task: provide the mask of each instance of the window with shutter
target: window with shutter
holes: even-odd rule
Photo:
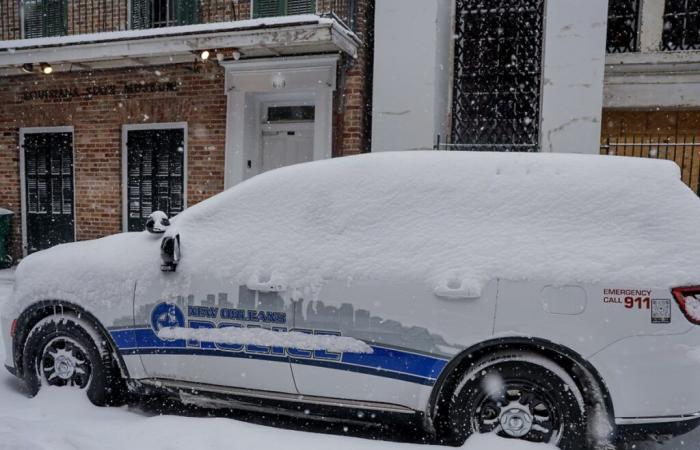
[[[181,128],[167,129],[131,130],[127,133],[127,231],[140,231],[144,229],[146,219],[153,212],[159,210],[171,216],[176,215],[184,209],[184,130]]]
[[[286,15],[305,14],[311,14],[315,13],[315,0],[287,0],[287,8]]]
[[[155,28],[179,25],[186,25],[199,23],[199,0],[131,0],[130,13],[131,11],[131,29],[144,29]]]
[[[152,18],[152,14],[151,0],[131,0],[130,5],[131,29],[146,29],[151,28]]]
[[[253,0],[253,17],[255,18],[280,16],[300,14],[311,14],[315,13],[316,7],[316,0]]]
[[[22,5],[23,23],[24,38],[32,38],[56,36],[62,36],[67,34],[67,0],[25,0]]]
[[[72,132],[37,132],[24,134],[22,144],[24,164],[27,241],[27,252],[32,253],[62,243],[74,241],[73,183]]]

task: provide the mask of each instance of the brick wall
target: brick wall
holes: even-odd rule
[[[221,68],[212,64],[195,73],[190,65],[176,65],[138,69],[55,74],[49,77],[33,76],[0,78],[0,185],[0,206],[20,212],[19,127],[74,126],[74,154],[76,234],[79,240],[90,239],[121,231],[121,132],[123,124],[137,123],[188,122],[188,162],[189,168],[188,201],[192,205],[221,191],[223,184],[226,101],[224,93],[224,74]],[[125,83],[162,83],[176,82],[178,91],[104,95],[90,98],[83,94],[89,87],[116,86],[118,91]],[[25,100],[22,93],[58,89],[72,89],[79,93],[79,97],[39,100]],[[14,235],[11,244],[15,256],[21,255],[21,230],[19,214],[13,222]]]
[[[373,34],[374,0],[359,0],[356,33],[362,42],[358,50],[358,56],[355,60],[344,55],[340,65],[338,78],[339,86],[334,99],[335,118],[334,123],[334,155],[339,156],[368,152],[370,148],[369,142],[371,121],[370,114],[372,93]]]
[[[700,110],[611,110],[603,110],[602,125],[602,135],[603,141],[609,136],[673,136],[680,135],[700,137]]]
[[[188,122],[188,202],[190,206],[221,191],[223,184],[226,108],[223,70],[215,64],[208,64],[195,73],[191,64],[141,68],[53,74],[49,76],[33,75],[0,78],[0,206],[20,212],[19,147],[19,127],[42,127],[70,125],[74,127],[76,220],[76,235],[79,240],[90,239],[121,231],[121,128],[125,123]],[[363,42],[356,59],[342,56],[338,71],[338,87],[334,96],[333,139],[333,156],[344,156],[368,151],[369,128],[368,111],[371,98],[373,0],[358,0],[357,34]],[[117,86],[135,82],[150,83],[177,82],[178,91],[129,94],[99,94],[92,99],[84,94],[89,88],[112,85]],[[230,2],[213,0],[202,3],[202,12],[212,16],[212,21],[233,19]],[[72,98],[24,99],[25,91],[75,89],[80,95]],[[13,222],[12,252],[15,257],[21,255],[20,215]],[[240,0],[237,18],[250,18],[250,1]],[[7,0],[0,0],[0,5],[7,5]]]

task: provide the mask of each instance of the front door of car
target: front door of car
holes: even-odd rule
[[[312,300],[297,300],[295,311],[295,328],[304,332],[318,334],[339,334],[355,338],[370,344],[374,350],[371,354],[298,351],[291,358],[293,372],[300,394],[394,404],[416,409],[424,405],[434,384],[449,360],[464,348],[489,338],[492,334],[496,301],[497,281],[490,282],[480,293],[472,294],[459,287],[436,289],[424,283],[401,280],[381,281],[329,281]]]
[[[176,272],[160,273],[158,277],[139,281],[135,298],[135,339],[144,368],[149,377],[247,389],[296,393],[288,357],[284,348],[201,341],[196,339],[160,339],[157,334],[163,327],[193,329],[233,327],[261,327],[280,331],[292,326],[292,302],[284,298],[281,292],[271,292],[265,283],[240,286],[233,275],[228,277],[212,273],[210,268],[182,264]]]

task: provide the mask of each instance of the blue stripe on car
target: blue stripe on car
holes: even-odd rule
[[[128,354],[162,354],[195,355],[257,359],[307,365],[336,369],[401,380],[426,385],[433,385],[449,360],[444,358],[376,345],[371,345],[374,353],[343,353],[340,361],[332,361],[321,359],[289,357],[285,355],[279,355],[229,351],[212,348],[203,345],[199,348],[187,347],[185,340],[166,341],[159,339],[152,329],[148,328],[113,329],[110,332],[121,353]]]

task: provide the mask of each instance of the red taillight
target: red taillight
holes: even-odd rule
[[[10,337],[13,338],[14,338],[16,332],[17,326],[17,319],[14,319],[11,324],[10,333]]]
[[[690,286],[688,287],[680,287],[672,289],[672,293],[680,308],[687,319],[693,324],[700,325],[700,286]]]

